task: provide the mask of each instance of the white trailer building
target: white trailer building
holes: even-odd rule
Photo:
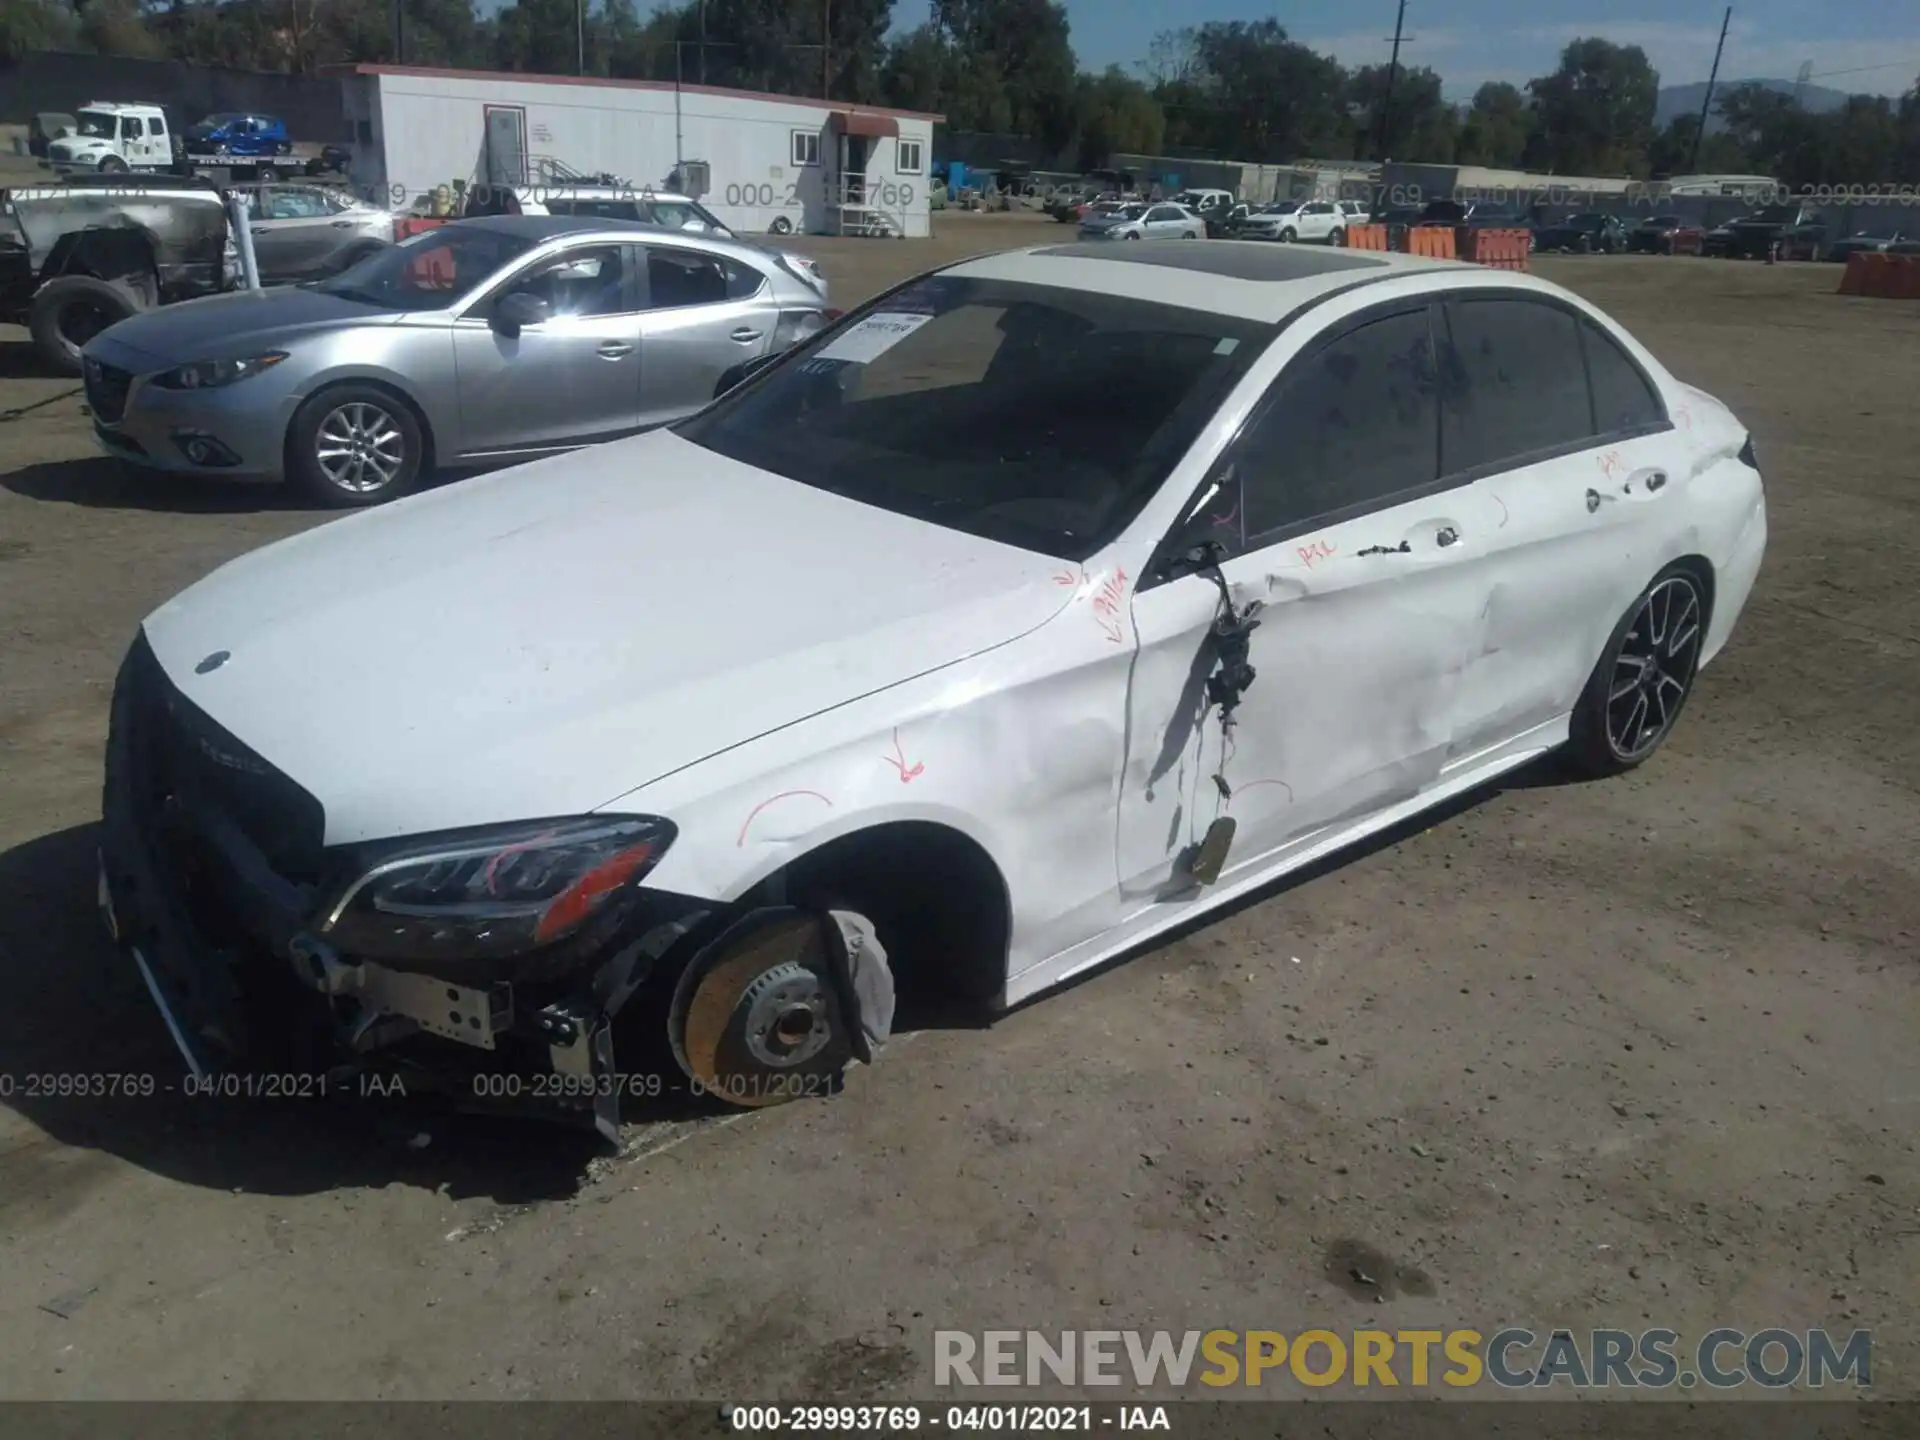
[[[765,232],[782,216],[798,232],[827,233],[889,227],[912,238],[930,234],[929,173],[935,115],[670,82],[548,76],[367,64],[342,68],[343,106],[354,135],[353,178],[360,186],[383,190],[398,204],[451,184],[537,186],[566,176],[613,175],[638,187],[665,188],[676,173],[726,224],[743,232]]]

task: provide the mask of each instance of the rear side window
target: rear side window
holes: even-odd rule
[[[726,264],[719,258],[701,253],[648,247],[647,258],[650,298],[649,309],[658,310],[722,303],[728,299],[731,283]]]
[[[1596,430],[1601,436],[1662,425],[1666,418],[1663,405],[1644,373],[1609,335],[1590,322],[1582,319],[1579,324],[1591,386]]]
[[[1524,299],[1497,298],[1449,301],[1444,308],[1448,325],[1441,366],[1446,394],[1441,426],[1441,463],[1445,473],[1457,473],[1584,441],[1595,434],[1577,320],[1566,310]]]
[[[1292,363],[1276,383],[1270,402],[1237,447],[1232,461],[1240,479],[1249,540],[1428,485],[1438,477],[1436,391],[1429,317],[1425,308],[1369,321]]]

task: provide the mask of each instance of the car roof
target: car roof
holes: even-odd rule
[[[767,247],[744,240],[726,238],[638,221],[591,216],[511,215],[465,217],[448,222],[457,227],[486,229],[520,237],[536,245],[569,236],[596,235],[642,239],[670,237],[674,244],[726,254],[753,255],[763,262],[774,258]]]
[[[1120,246],[1100,243],[1052,245],[979,257],[948,268],[943,274],[1098,292],[1275,323],[1305,303],[1355,284],[1426,271],[1451,273],[1478,270],[1493,284],[1510,283],[1512,273],[1392,252],[1356,251],[1338,247],[1277,246],[1255,242],[1150,240]]]

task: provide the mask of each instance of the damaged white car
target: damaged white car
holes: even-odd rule
[[[675,428],[478,479],[314,529],[227,564],[148,617],[118,681],[108,757],[100,898],[192,1066],[317,1064],[437,1077],[466,1098],[517,1097],[612,1132],[650,1034],[697,1086],[749,1106],[818,1092],[887,1038],[896,982],[1014,1005],[1226,901],[1554,749],[1590,773],[1627,770],[1657,750],[1748,599],[1766,544],[1764,493],[1745,428],[1586,302],[1536,278],[1455,264],[1337,250],[1153,243],[1041,248],[968,261],[906,283],[754,374]]]

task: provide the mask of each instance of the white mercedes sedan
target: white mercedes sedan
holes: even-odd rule
[[[622,1101],[678,1087],[750,1106],[826,1091],[886,1041],[899,991],[920,986],[1006,1007],[1549,751],[1586,773],[1622,772],[1655,754],[1749,598],[1767,539],[1763,486],[1744,426],[1587,302],[1537,278],[1446,262],[1335,250],[1151,242],[1046,247],[970,260],[911,280],[743,377],[701,413],[670,428],[424,494],[281,541],[213,572],[145,620],[116,687],[106,780],[100,903],[195,1072],[231,1064],[429,1077],[461,1096],[616,1127]]]

